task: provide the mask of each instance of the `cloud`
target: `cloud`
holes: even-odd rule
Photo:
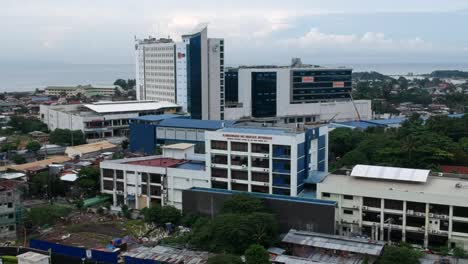
[[[321,32],[318,28],[312,28],[302,36],[282,40],[278,42],[280,46],[294,47],[306,50],[310,48],[318,48],[327,50],[333,48],[333,49],[338,48],[349,51],[363,49],[375,51],[396,52],[406,51],[419,52],[425,52],[430,51],[433,47],[432,43],[425,41],[418,37],[407,39],[395,39],[388,37],[383,33],[379,32],[367,32],[361,35],[355,34],[337,34]]]

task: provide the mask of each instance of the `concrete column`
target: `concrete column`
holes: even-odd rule
[[[384,199],[381,199],[381,203],[380,218],[380,239],[378,240],[384,240]]]
[[[138,195],[139,187],[139,183],[138,179],[141,177],[141,173],[135,171],[135,208],[138,209],[139,209],[139,202]]]
[[[227,143],[227,163],[228,167],[227,171],[228,179],[228,190],[232,190],[232,186],[231,179],[232,181],[231,168],[231,143],[230,141],[226,141]]]
[[[424,247],[426,248],[428,247],[429,239],[429,220],[429,203],[426,203],[425,214],[425,223],[424,240]]]
[[[269,165],[270,183],[270,193],[273,194],[273,157],[273,149],[272,151],[273,146],[270,142],[269,147]]]
[[[405,242],[406,242],[406,218],[407,206],[407,202],[405,201],[403,201],[403,207],[402,224],[402,241]]]
[[[357,200],[358,198],[358,206],[359,220],[359,224],[360,232],[362,232],[362,225],[363,221],[362,219],[363,209],[362,211],[363,203],[363,198],[362,196],[360,197],[356,197]]]
[[[117,192],[116,194],[117,190],[116,175],[116,170],[113,170],[113,206],[117,206],[118,205],[117,202]]]
[[[124,172],[124,180],[123,178],[124,182],[123,184],[124,188],[124,204],[128,205],[126,204],[128,204],[127,199],[127,172],[126,170],[122,171]]]
[[[450,240],[452,238],[453,224],[453,206],[451,206],[453,205],[449,206],[449,218],[448,222],[449,220],[448,235],[448,239]]]
[[[338,231],[340,235],[343,235],[343,230],[342,220],[342,205],[343,195],[341,194],[337,194],[335,195],[339,195],[338,196],[336,200],[338,201],[337,206],[338,204],[338,209],[337,207],[338,212],[337,213],[339,221],[338,222],[338,226],[339,230]],[[332,196],[336,194],[330,194]]]

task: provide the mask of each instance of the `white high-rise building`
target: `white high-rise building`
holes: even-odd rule
[[[177,43],[169,39],[148,39],[136,41],[136,68],[137,96],[138,100],[154,100],[174,102],[182,106],[183,111],[189,112],[193,119],[202,119],[215,120],[224,119],[224,105],[225,101],[224,90],[224,39],[207,38],[207,25],[198,26],[193,32],[182,35],[182,41]]]
[[[150,39],[137,40],[135,45],[136,53],[136,94],[138,100],[146,100],[167,101],[173,103],[177,103],[176,92],[175,53],[175,43],[170,39],[164,39],[148,38]]]

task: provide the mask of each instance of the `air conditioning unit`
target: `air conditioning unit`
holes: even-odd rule
[[[363,206],[362,208],[363,210],[367,210],[369,208],[367,206]]]
[[[244,164],[242,164],[242,168],[245,169],[247,166]]]
[[[263,157],[268,157],[269,155],[268,154],[264,154]]]
[[[433,217],[432,218],[435,216],[433,215],[435,214],[431,213],[430,212],[429,217]]]

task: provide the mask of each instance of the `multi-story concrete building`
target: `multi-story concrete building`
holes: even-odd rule
[[[328,152],[328,127],[318,127],[311,129],[303,128],[253,127],[240,125],[233,127],[229,127],[215,131],[205,131],[206,162],[208,172],[211,177],[211,184],[212,188],[273,194],[296,196],[304,189],[305,181],[312,172],[319,171],[325,172],[329,169],[327,160]]]
[[[148,38],[150,39],[137,40],[135,45],[136,55],[136,94],[138,100],[148,100],[165,101],[173,103],[177,103],[176,92],[175,55],[175,42],[168,38],[163,38],[159,39],[153,38]]]
[[[240,67],[237,74],[234,70],[226,73],[226,77],[230,82],[228,87],[230,100],[229,105],[225,110],[225,119],[232,120],[243,118],[267,119],[279,121],[281,123],[304,123],[327,122],[333,120],[345,121],[352,120],[367,120],[372,118],[371,100],[359,100],[353,101],[351,97],[352,69],[346,68],[328,68],[312,65],[296,64],[291,66],[268,66]],[[236,88],[238,91],[237,102],[232,102]],[[234,84],[237,77],[238,85]]]
[[[468,176],[453,174],[432,173],[428,170],[422,170],[362,165],[356,165],[352,171],[345,171],[328,175],[322,182],[317,184],[317,199],[332,200],[338,203],[335,216],[337,231],[341,234],[361,235],[377,240],[404,241],[426,247],[452,246],[459,245],[468,249]]]
[[[17,233],[16,234],[17,226],[17,211],[19,210],[20,202],[20,193],[17,187],[24,183],[19,181],[9,180],[0,180],[0,240],[15,240]]]
[[[129,140],[130,146],[130,151],[148,154],[154,154],[161,146],[178,143],[190,143],[195,144],[195,153],[205,153],[205,131],[211,131],[230,126],[234,123],[233,121],[213,120],[202,120],[192,119],[188,116],[178,115],[149,115],[131,119]]]
[[[190,113],[193,119],[211,119],[218,120],[224,118],[224,43],[223,39],[208,38],[206,24],[196,28],[193,32],[182,35],[182,42],[176,43],[169,39],[157,39],[153,38],[136,41],[136,66],[137,100],[162,100],[177,103],[182,107],[183,111]]]
[[[180,108],[178,105],[168,102],[142,101],[122,101],[118,102],[99,102],[90,104],[64,105],[40,105],[40,119],[47,125],[50,130],[60,129],[81,130],[87,139],[95,139],[127,136],[129,128],[129,119],[145,115],[157,115],[177,112]]]
[[[75,96],[80,94],[86,97],[101,96],[106,97],[110,97],[114,96],[117,89],[123,89],[117,85],[79,85],[77,86],[49,86],[45,88],[45,94],[52,96],[60,96],[64,95],[68,97]]]
[[[197,156],[194,152],[194,144],[180,143],[163,147],[163,156],[149,156],[141,158],[134,158],[119,160],[111,160],[100,162],[101,174],[101,192],[113,195],[113,205],[117,207],[125,204],[134,209],[140,209],[156,205],[171,205],[182,208],[182,190],[189,189],[193,187],[210,187],[209,181],[205,169],[204,156]]]

